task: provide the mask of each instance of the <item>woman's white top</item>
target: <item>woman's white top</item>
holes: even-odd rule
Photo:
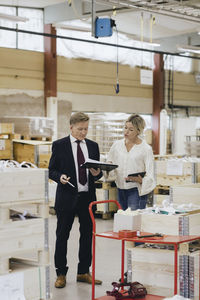
[[[137,187],[140,196],[150,193],[156,186],[154,176],[154,159],[152,150],[151,146],[147,144],[144,140],[139,144],[133,146],[128,153],[125,143],[125,139],[117,140],[112,146],[108,154],[107,161],[119,166],[112,172],[115,172],[116,184],[118,188],[123,189],[129,189]],[[131,174],[145,171],[146,173],[145,177],[142,180],[142,184],[135,182],[126,182],[124,178]]]

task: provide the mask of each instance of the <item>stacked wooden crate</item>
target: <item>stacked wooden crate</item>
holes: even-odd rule
[[[141,282],[147,289],[147,293],[151,294],[168,297],[172,297],[174,294],[174,253],[173,249],[168,249],[165,245],[165,247],[154,246],[154,248],[148,247],[141,247],[129,248],[127,251],[127,255],[131,262],[132,268],[129,272],[131,275],[131,282],[137,281]],[[199,251],[192,252],[188,251],[184,251],[180,250],[179,253],[178,278],[178,294],[187,298],[198,300],[199,298]]]
[[[24,294],[25,298],[31,300],[50,299],[49,264],[48,222],[48,172],[46,169],[18,168],[0,170],[0,190],[1,190],[0,205],[0,282],[11,281],[13,276],[20,277],[20,274],[23,274],[21,281],[24,288]]]
[[[131,281],[138,281],[145,285],[149,294],[168,296],[173,296],[174,272],[174,255],[173,246],[159,245],[141,245],[138,247],[132,247],[131,243],[128,243],[127,254],[131,263],[129,267],[129,273],[131,273]],[[173,215],[161,213],[152,213],[150,210],[141,212],[141,225],[140,229],[142,232],[161,233],[167,235],[179,235],[183,236],[188,235],[195,235],[199,236],[200,228],[200,209],[191,210],[186,213],[175,214]],[[192,257],[195,255],[191,251],[199,248],[195,246],[190,248],[188,244],[182,244],[179,250],[180,263],[185,254],[187,257],[187,264],[188,272],[183,268],[184,264],[179,263],[179,273],[178,277],[179,287],[179,294],[189,297],[193,293],[194,297],[191,299],[198,299],[199,295],[198,285],[199,287],[199,272],[196,272],[199,266],[196,255],[192,262]],[[193,272],[195,279],[195,283],[193,287],[191,282],[190,295],[188,289],[185,293],[185,288],[189,283],[189,276],[182,278],[183,273],[187,275],[190,269],[191,274],[194,269],[196,273]],[[193,270],[192,268],[192,264],[193,262]]]
[[[12,137],[11,139],[13,132],[14,134],[14,124],[12,123],[0,123],[0,159],[12,159],[13,157],[13,152],[12,141]]]
[[[174,235],[199,235],[200,229],[200,209],[195,210],[197,209],[184,213],[176,214],[171,215],[169,214],[147,213],[142,214],[141,223],[141,231],[148,232],[156,233],[158,232],[163,234]]]
[[[157,186],[154,192],[154,203],[159,204],[161,203],[163,199],[167,198],[166,195],[169,195],[169,191],[172,186],[177,185],[181,186],[200,182],[200,160],[198,159],[188,160],[190,159],[176,158],[169,157],[162,159],[155,159],[155,174],[156,182]]]
[[[172,202],[178,205],[186,204],[191,205],[200,205],[200,183],[195,183],[193,184],[189,184],[180,186],[178,185],[172,186],[170,189],[170,195],[169,193],[170,198],[170,202]]]
[[[20,163],[24,161],[33,163],[35,165],[40,168],[48,168],[49,162],[51,155],[51,148],[52,142],[41,141],[27,140],[21,140],[13,139],[13,153],[14,159]]]

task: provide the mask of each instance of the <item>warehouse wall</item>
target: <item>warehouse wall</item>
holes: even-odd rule
[[[127,66],[119,66],[120,93],[116,96],[114,86],[116,83],[116,63],[110,63],[78,59],[67,59],[63,57],[58,57],[57,64],[58,96],[59,100],[68,101],[72,103],[72,110],[99,111],[112,111],[129,112],[152,113],[152,86],[140,85],[140,69]],[[43,96],[44,80],[44,57],[43,53],[5,48],[0,48],[0,90],[1,100],[4,95],[8,96],[12,94],[19,95],[15,98],[16,104],[19,98],[34,97],[31,99],[37,103],[41,102]],[[175,72],[174,77],[174,104],[200,105],[200,100],[199,96],[200,90],[200,85],[196,85],[194,74],[187,74]],[[43,114],[42,109],[38,114]],[[27,108],[20,107],[22,110]],[[23,92],[23,97],[20,96]]]

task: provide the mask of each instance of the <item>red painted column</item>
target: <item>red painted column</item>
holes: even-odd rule
[[[154,54],[154,61],[155,67],[153,71],[153,120],[152,124],[153,134],[153,150],[154,154],[159,154],[159,150],[160,126],[160,112],[164,107],[164,66],[163,55],[161,54]]]
[[[48,37],[44,37],[44,105],[45,117],[47,114],[47,98],[50,97],[56,97],[57,95],[57,64],[56,43],[56,38]],[[56,35],[56,30],[51,24],[47,24],[45,25],[44,26],[44,32],[49,34]]]

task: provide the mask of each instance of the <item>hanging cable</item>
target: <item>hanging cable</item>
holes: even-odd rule
[[[117,69],[116,80],[116,86],[114,86],[116,94],[118,94],[120,90],[119,87],[119,68],[118,53],[118,49],[119,51],[118,44],[118,31],[116,26],[117,41],[116,45],[117,45],[116,49],[117,47],[117,56],[116,65]]]
[[[141,43],[142,49],[144,45],[143,42],[144,28],[144,25],[143,12],[141,13],[140,22],[140,31],[141,39]],[[143,52],[141,52],[141,67],[143,67]]]

